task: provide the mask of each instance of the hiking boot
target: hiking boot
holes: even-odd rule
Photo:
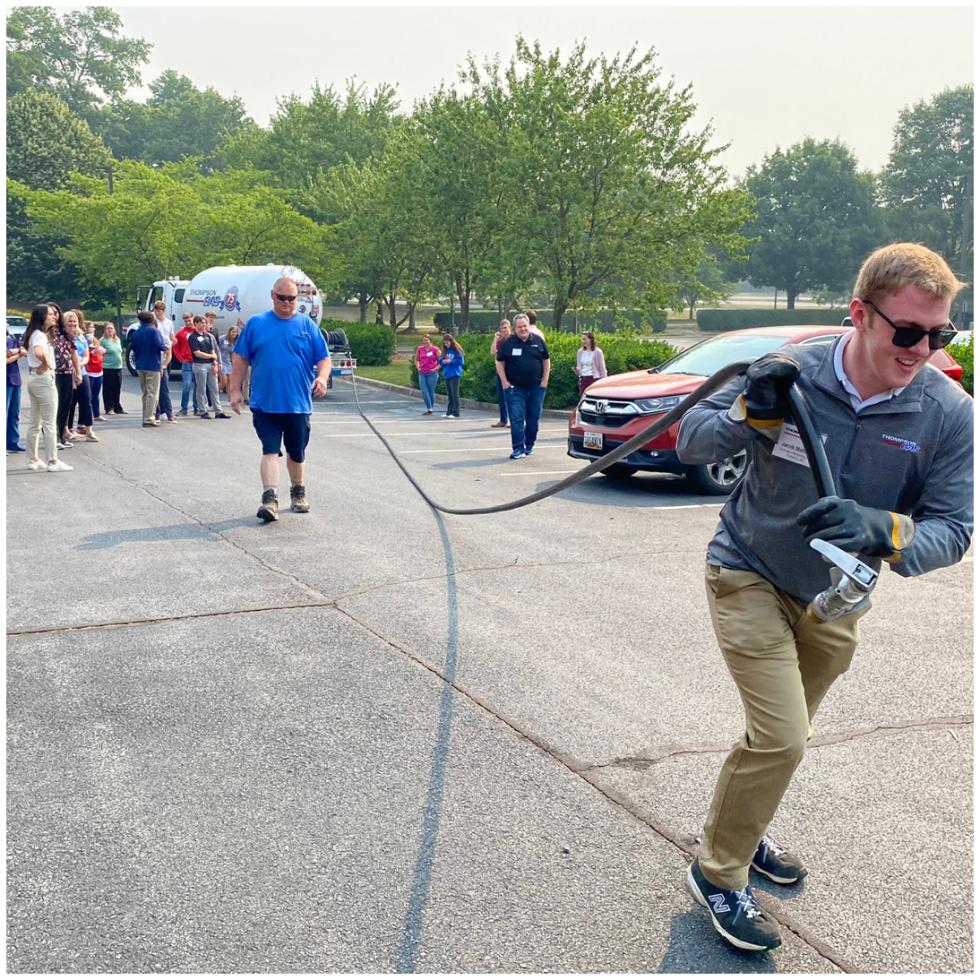
[[[750,951],[761,951],[775,948],[782,944],[778,927],[774,920],[758,906],[749,887],[738,890],[724,889],[709,882],[702,874],[696,858],[690,865],[687,876],[687,886],[693,898],[708,909],[714,928],[724,939],[737,948]]]
[[[777,884],[786,885],[796,884],[807,875],[807,870],[796,855],[780,846],[767,835],[762,838],[751,864],[756,871]]]
[[[256,515],[259,519],[265,522],[270,522],[278,520],[278,501],[275,489],[264,490],[262,495],[261,504]]]
[[[310,509],[309,504],[305,496],[305,487],[301,484],[295,484],[290,487],[291,510],[298,513],[308,513]]]

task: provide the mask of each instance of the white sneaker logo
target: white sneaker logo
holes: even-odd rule
[[[730,907],[726,902],[724,893],[717,893],[707,896],[713,907],[713,911],[717,913],[730,912]]]

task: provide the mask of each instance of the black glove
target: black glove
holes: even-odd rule
[[[774,352],[759,358],[749,365],[746,371],[747,382],[744,393],[747,420],[752,424],[753,420],[766,421],[782,420],[788,409],[787,392],[799,375],[799,367],[796,361],[786,353]]]
[[[822,498],[799,514],[797,520],[808,539],[816,537],[835,545],[847,552],[896,560],[901,557],[901,550],[910,543],[914,534],[914,524],[909,517],[895,513],[862,506],[850,499],[829,496]]]

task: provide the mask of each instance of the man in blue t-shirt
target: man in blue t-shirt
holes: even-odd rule
[[[251,317],[235,344],[229,394],[232,410],[240,415],[243,400],[241,387],[247,367],[251,365],[249,401],[254,426],[262,445],[260,469],[263,491],[257,517],[265,522],[278,520],[277,488],[280,476],[279,458],[285,445],[287,470],[291,481],[291,509],[299,514],[310,511],[303,484],[305,451],[310,435],[311,395],[320,396],[326,392],[332,367],[328,348],[318,327],[310,317],[295,312],[299,286],[292,278],[282,277],[276,281],[271,292],[273,307],[271,311]]]

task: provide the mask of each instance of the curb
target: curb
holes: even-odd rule
[[[422,395],[420,390],[398,385],[388,382],[356,376],[358,384],[403,394],[421,401]],[[460,407],[491,412],[499,412],[499,406],[495,403],[486,403],[472,399],[460,398]],[[574,409],[562,410],[554,410],[544,409],[541,414],[542,418],[567,420]],[[436,394],[436,404],[447,405],[447,396]]]

